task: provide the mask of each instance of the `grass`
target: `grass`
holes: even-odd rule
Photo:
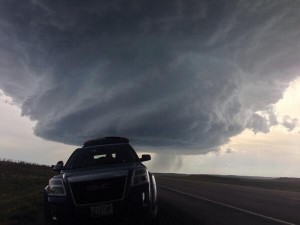
[[[7,160],[0,160],[0,210],[0,225],[9,225],[42,224],[43,195],[43,190],[48,183],[48,181],[54,174],[50,167],[42,165],[33,164],[22,162],[15,162]]]

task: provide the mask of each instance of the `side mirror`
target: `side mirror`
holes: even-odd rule
[[[140,159],[142,162],[151,160],[151,155],[147,154],[142,155],[142,159],[141,157]]]
[[[56,165],[52,165],[51,167],[53,168],[51,169],[57,172],[60,172],[63,168],[64,164],[63,161],[59,161],[59,163],[58,161]]]

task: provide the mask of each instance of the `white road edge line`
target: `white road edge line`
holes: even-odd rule
[[[288,225],[295,225],[295,224],[281,220],[267,216],[257,213],[247,210],[243,209],[233,206],[223,203],[219,202],[209,199],[195,195],[191,194],[178,190],[162,185],[158,185],[157,183],[157,186],[173,191],[187,196],[202,200],[219,205],[239,211],[249,214],[266,219],[276,222],[277,222]]]

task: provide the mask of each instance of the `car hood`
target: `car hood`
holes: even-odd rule
[[[64,182],[71,183],[75,182],[92,180],[99,179],[103,179],[115,177],[128,176],[128,174],[131,174],[133,170],[140,168],[145,168],[141,163],[135,162],[133,163],[128,163],[109,165],[98,166],[96,167],[81,168],[69,170],[64,170],[58,175],[54,177],[59,178],[63,178]]]

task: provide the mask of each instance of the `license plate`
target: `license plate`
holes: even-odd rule
[[[91,216],[94,217],[98,217],[102,216],[111,215],[113,214],[113,204],[111,203],[106,203],[108,204],[104,204],[93,206],[91,206]]]

